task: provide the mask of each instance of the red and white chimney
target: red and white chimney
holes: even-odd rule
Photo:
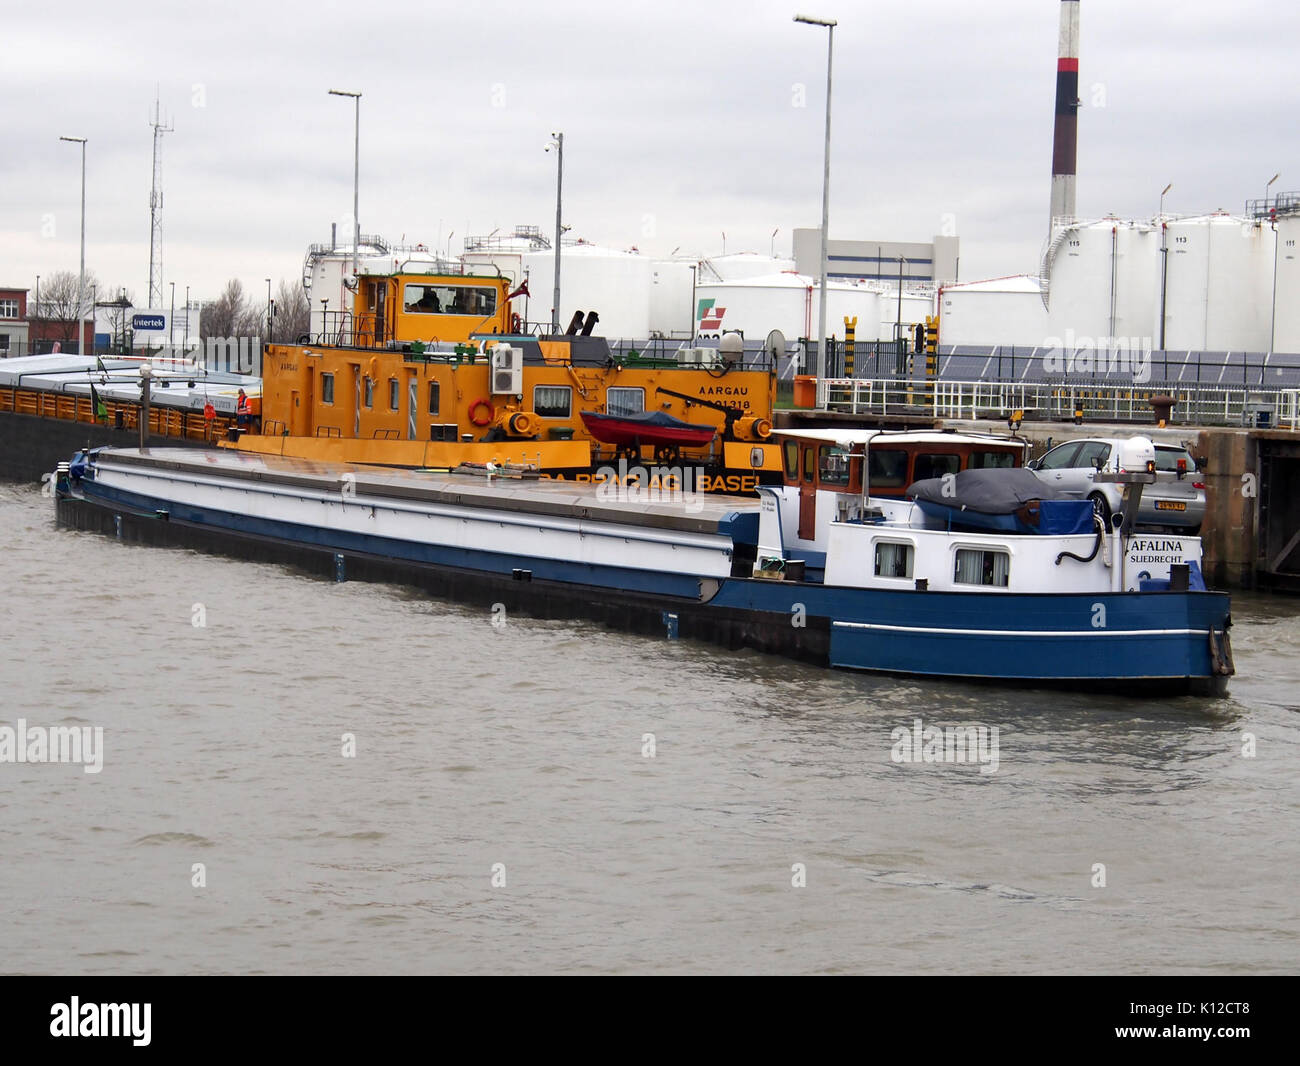
[[[1061,4],[1053,149],[1051,204],[1051,222],[1061,218],[1074,219],[1076,212],[1077,116],[1079,108],[1078,79],[1079,29],[1079,0],[1062,0]]]

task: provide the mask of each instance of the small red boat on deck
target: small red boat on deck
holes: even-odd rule
[[[718,431],[713,425],[688,423],[663,412],[644,412],[627,415],[613,415],[581,410],[581,418],[591,436],[598,441],[624,448],[645,446],[664,447],[700,447],[708,444]]]

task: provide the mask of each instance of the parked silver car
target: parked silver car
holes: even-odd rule
[[[1157,483],[1144,486],[1136,525],[1165,527],[1192,534],[1198,533],[1205,516],[1206,502],[1205,487],[1195,459],[1184,446],[1155,443]],[[1040,479],[1078,498],[1089,498],[1105,522],[1121,507],[1122,486],[1094,481],[1096,471],[1116,472],[1122,438],[1089,438],[1074,440],[1058,445],[1028,465]]]

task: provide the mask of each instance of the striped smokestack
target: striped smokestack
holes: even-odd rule
[[[1051,207],[1051,219],[1074,218],[1076,211],[1077,113],[1079,108],[1078,83],[1079,0],[1062,0],[1061,6],[1053,147]]]

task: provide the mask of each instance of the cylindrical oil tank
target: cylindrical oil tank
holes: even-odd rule
[[[1156,329],[1159,265],[1159,233],[1155,225],[1111,218],[1073,226],[1059,234],[1049,273],[1048,338],[1058,338],[1064,347],[1108,347],[1139,348],[1151,346]]]
[[[666,337],[691,338],[694,315],[693,305],[695,282],[695,262],[683,260],[654,260],[651,264],[648,318],[651,333]]]
[[[583,244],[566,246],[562,250],[560,328],[565,329],[576,311],[597,312],[600,319],[594,333],[612,339],[644,339],[650,335],[650,278],[653,260],[646,256]],[[553,296],[554,252],[543,250],[522,255],[521,266],[528,271],[530,295],[528,316],[530,320],[546,322]]]
[[[819,311],[819,287],[816,279],[791,272],[731,282],[716,282],[697,286],[697,333],[706,336],[720,335],[724,330],[741,330],[747,338],[763,338],[773,329],[779,329],[790,340],[817,336]],[[827,334],[843,340],[845,316],[857,318],[856,339],[860,341],[878,340],[881,315],[881,295],[865,287],[832,283],[828,286],[827,315]]]
[[[1048,316],[1041,297],[1041,287],[1036,277],[1020,276],[944,286],[940,296],[940,345],[1010,345],[1022,347],[1040,347],[1048,333]]]
[[[1300,353],[1300,216],[1288,216],[1279,219],[1276,225],[1275,248],[1277,278],[1275,286],[1270,286],[1269,300],[1274,309],[1274,321],[1272,350],[1287,353]]]
[[[1225,214],[1170,220],[1165,238],[1168,249],[1166,289],[1166,347],[1172,350],[1235,351],[1263,352],[1269,349],[1274,235],[1270,225]]]

